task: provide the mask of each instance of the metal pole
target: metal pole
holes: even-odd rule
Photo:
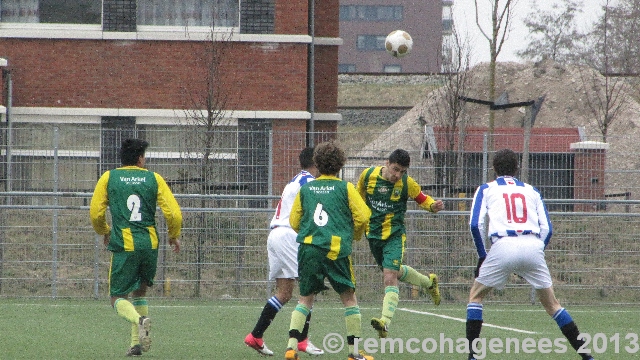
[[[482,175],[482,183],[487,183],[488,171],[488,135],[485,131],[483,138],[483,153],[482,164],[483,168]]]
[[[269,144],[268,171],[268,194],[269,196],[273,195],[273,165],[274,167],[273,160],[273,130],[269,130],[269,139],[268,137]]]
[[[12,191],[12,157],[11,153],[12,143],[12,84],[11,71],[6,71],[5,73],[7,81],[7,103],[6,114],[5,114],[7,123],[6,158],[6,191]],[[10,205],[12,202],[12,198],[8,196],[7,201],[7,205]]]
[[[99,269],[100,251],[100,247],[104,236],[97,235],[95,236],[94,253],[94,299],[99,299]]]
[[[59,210],[56,208],[53,212],[52,257],[52,296],[55,300],[57,296],[57,270],[58,266],[57,262],[58,256],[58,220]],[[59,134],[59,129],[56,125],[54,128],[54,147],[53,186],[54,193],[58,193],[58,183],[59,179],[58,166]],[[58,197],[57,194],[54,198],[54,206],[58,206]]]

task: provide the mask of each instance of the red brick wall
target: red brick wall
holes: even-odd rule
[[[574,167],[574,199],[595,199],[604,200],[605,178],[605,169],[606,151],[599,149],[582,149],[575,150]],[[598,209],[598,206],[591,203],[574,204],[574,211],[594,211]]]
[[[338,90],[338,46],[316,46],[315,57],[315,110],[317,112],[328,112],[332,113],[337,112]]]
[[[275,34],[309,34],[308,27],[308,14],[309,10],[308,6],[309,0],[294,0],[284,1],[278,0],[275,5]],[[315,36],[328,37],[339,37],[339,0],[315,0],[314,10],[315,14]]]
[[[188,93],[201,93],[205,90],[206,69],[204,55],[210,42],[66,40],[1,38],[0,43],[4,55],[11,64],[14,89],[14,106],[37,107],[143,108],[191,108]],[[226,50],[222,65],[224,70],[219,80],[229,92],[227,109],[250,110],[306,110],[307,70],[307,46],[303,44],[266,44],[233,42]],[[282,81],[284,73],[287,81]]]
[[[339,0],[315,0],[315,35],[321,37],[339,37],[339,7],[340,3]]]
[[[275,34],[308,34],[308,0],[277,0],[275,6]],[[336,17],[336,22],[338,21]]]

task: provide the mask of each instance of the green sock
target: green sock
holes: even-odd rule
[[[361,338],[361,314],[358,305],[350,307],[345,308],[345,318],[347,333],[347,337],[352,336],[355,338]],[[348,344],[350,354],[354,354],[354,344]]]
[[[310,311],[306,306],[298,303],[292,314],[290,323],[289,338],[287,347],[297,350],[298,340],[302,332],[308,315]]]
[[[393,317],[399,301],[399,291],[397,286],[387,286],[385,289],[385,295],[383,300],[382,315],[382,319],[386,325],[390,325],[391,321]]]
[[[115,311],[116,310],[117,314],[125,319],[131,323],[138,324],[139,319],[140,315],[136,310],[133,304],[124,298],[120,298],[115,301],[114,306]]]
[[[400,276],[399,280],[403,282],[409,283],[413,285],[419,286],[423,288],[427,288],[431,287],[432,283],[429,277],[422,274],[417,271],[411,267],[406,265],[402,265],[400,271],[402,275]]]

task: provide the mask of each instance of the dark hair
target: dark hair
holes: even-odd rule
[[[395,149],[389,156],[388,160],[389,164],[391,164],[395,163],[400,165],[404,167],[409,167],[410,163],[410,157],[409,153],[405,150],[401,149]]]
[[[497,176],[515,176],[518,170],[518,163],[519,159],[516,153],[510,149],[501,149],[496,152],[493,159],[493,167],[495,172]]]
[[[139,139],[126,139],[122,141],[122,145],[120,151],[120,156],[121,162],[123,166],[130,166],[138,164],[139,157],[144,155],[146,150],[149,145],[147,141]]]
[[[307,169],[313,166],[314,166],[313,157],[314,152],[314,148],[312,147],[306,147],[301,151],[299,155],[299,159],[300,165],[302,169]]]
[[[329,141],[317,145],[314,151],[313,161],[321,175],[336,175],[342,168],[346,162],[346,156],[343,150],[336,145],[333,141]]]

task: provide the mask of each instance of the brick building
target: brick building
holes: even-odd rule
[[[265,184],[258,185],[252,192],[279,192],[297,168],[297,154],[309,141],[306,131],[333,133],[341,117],[337,112],[337,79],[339,35],[339,2],[335,0],[316,0],[312,8],[308,0],[83,0],[73,1],[3,0],[0,4],[0,55],[7,63],[1,63],[0,120],[3,126],[58,124],[66,128],[77,125],[100,127],[100,139],[85,139],[89,143],[95,143],[99,158],[96,175],[113,165],[120,138],[133,134],[139,136],[142,130],[175,128],[188,111],[207,110],[206,101],[196,102],[194,98],[211,92],[211,83],[216,84],[215,92],[225,94],[224,108],[217,109],[226,126],[257,133],[287,134],[287,142],[273,138],[273,148],[263,148],[268,142],[239,136],[235,157],[237,164],[260,163],[249,172],[263,172],[268,157],[274,160],[268,166],[285,170],[273,172],[272,189],[265,190]],[[314,18],[315,32],[309,32],[309,16]],[[311,74],[309,65],[312,54],[314,67]],[[3,146],[7,146],[7,137],[3,136]],[[213,67],[216,71],[215,76],[209,77]]]

